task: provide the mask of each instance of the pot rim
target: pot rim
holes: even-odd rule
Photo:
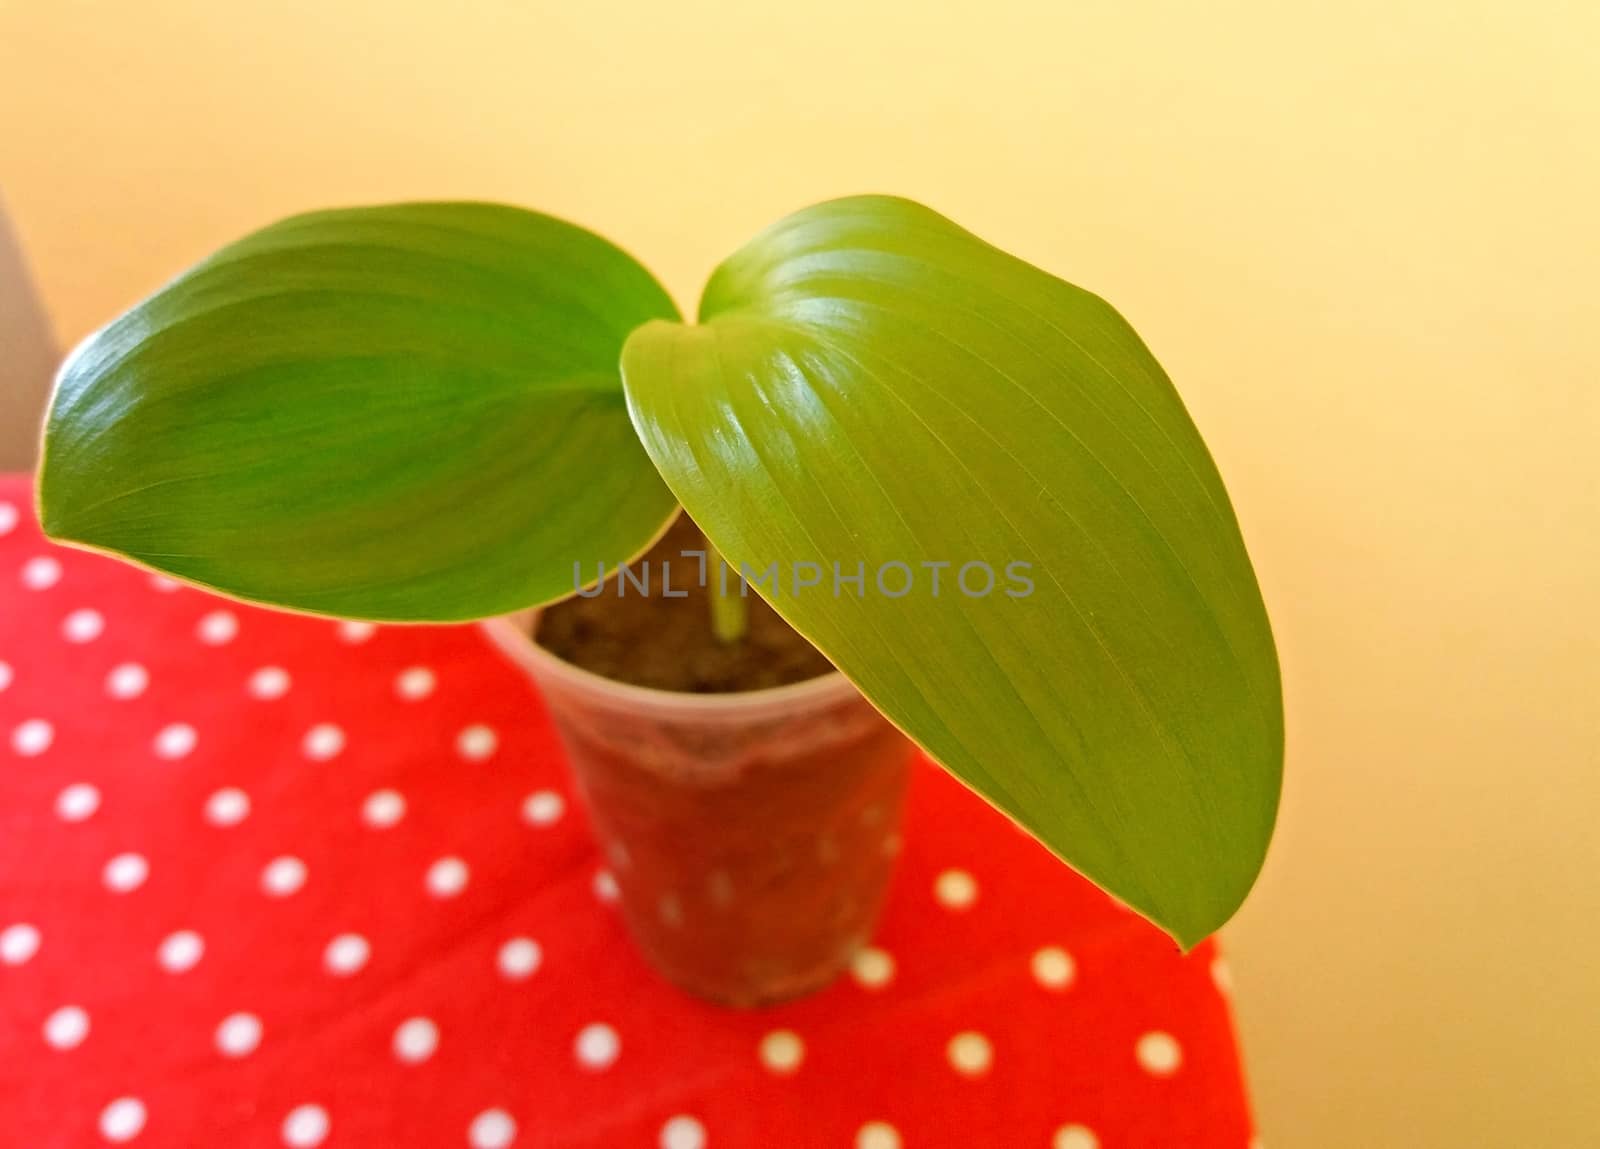
[[[749,691],[722,693],[694,693],[666,690],[615,681],[566,661],[539,645],[532,637],[532,625],[525,629],[520,622],[537,623],[538,610],[483,620],[479,624],[497,647],[541,683],[547,681],[582,692],[598,700],[652,713],[743,721],[757,720],[772,715],[828,706],[860,695],[854,685],[838,670],[801,682]]]

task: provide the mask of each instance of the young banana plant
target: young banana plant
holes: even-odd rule
[[[1167,377],[1130,326],[1104,301],[992,247],[931,210],[899,198],[857,197],[815,205],[777,223],[715,270],[691,325],[645,268],[615,246],[573,225],[519,208],[473,203],[410,204],[311,213],[279,222],[222,249],[86,340],[60,371],[38,483],[43,524],[52,538],[107,551],[237,598],[344,618],[445,622],[497,615],[572,595],[575,571],[640,555],[682,505],[734,567],[784,572],[755,588],[930,755],[1097,883],[1190,947],[1231,917],[1258,874],[1276,816],[1283,750],[1280,680],[1268,620],[1230,502],[1206,448]],[[801,564],[827,573],[814,584],[787,575]],[[1028,591],[993,574],[1024,570]]]

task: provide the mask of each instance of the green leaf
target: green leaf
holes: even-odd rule
[[[1207,451],[1166,376],[1129,326],[1103,301],[993,248],[925,207],[874,196],[826,203],[782,220],[719,268],[704,293],[699,327],[654,321],[633,334],[623,352],[624,387],[639,436],[679,499],[729,561],[760,572],[776,561],[782,582],[756,588],[929,753],[1092,879],[1190,946],[1222,924],[1243,900],[1261,865],[1278,805],[1283,737],[1279,677],[1267,618],[1228,498]],[[955,580],[967,563],[988,564],[996,583],[989,595],[968,597]],[[794,564],[820,563],[823,585],[795,588]],[[1005,574],[1010,563],[1028,563],[1032,594]],[[854,574],[864,564],[864,594],[832,574]],[[929,563],[948,562],[935,595]],[[983,588],[982,568],[971,567],[968,589]]]
[[[639,445],[626,413],[616,364],[625,337],[644,320],[678,315],[666,293],[637,262],[599,237],[547,216],[507,207],[462,203],[402,205],[321,212],[287,219],[223,249],[85,341],[63,367],[49,419],[39,484],[44,526],[53,537],[111,551],[232,595],[319,613],[390,620],[455,620],[494,614],[572,593],[575,561],[616,560],[642,551],[676,511],[676,503]]]

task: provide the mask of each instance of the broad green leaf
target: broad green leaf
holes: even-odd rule
[[[1233,914],[1258,873],[1274,822],[1283,752],[1280,683],[1268,621],[1229,501],[1206,449],[1166,376],[1129,326],[1107,303],[989,246],[932,211],[902,200],[871,197],[824,203],[783,220],[720,267],[704,292],[700,327],[655,321],[632,335],[623,352],[624,387],[639,436],[681,502],[729,561],[759,573],[775,562],[782,582],[755,588],[933,756],[1099,884],[1192,946]],[[1006,575],[1011,563],[1026,563],[1032,594]],[[833,577],[854,575],[864,563],[865,588]]]
[[[572,593],[575,561],[623,558],[643,550],[677,508],[630,427],[618,376],[618,355],[628,333],[647,319],[677,316],[668,296],[640,265],[603,239],[550,217],[508,207],[461,203],[401,205],[314,213],[282,221],[223,249],[87,340],[63,367],[50,415],[40,480],[43,522],[51,536],[115,552],[225,593],[313,612],[392,620],[454,620],[494,614]]]

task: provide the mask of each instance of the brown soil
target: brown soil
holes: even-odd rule
[[[704,537],[686,514],[682,514],[635,568],[649,564],[650,595],[641,595],[631,583],[620,596],[618,575],[608,579],[601,594],[592,598],[574,597],[544,609],[535,636],[539,644],[566,661],[613,680],[664,690],[693,693],[727,693],[763,689],[804,681],[834,670],[826,658],[790,627],[753,589],[748,591],[749,628],[742,641],[724,644],[712,633],[708,588],[698,585],[698,559],[681,555],[682,550],[705,550]],[[672,590],[687,590],[687,597],[665,597],[660,593],[662,562],[671,562]],[[730,572],[729,586],[738,585]]]

